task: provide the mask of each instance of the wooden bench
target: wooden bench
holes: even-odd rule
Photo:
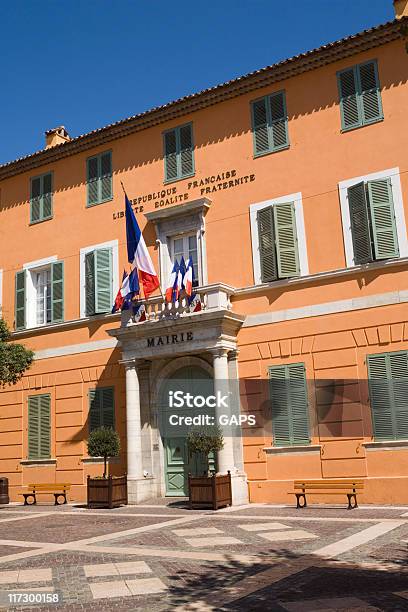
[[[35,484],[29,484],[26,492],[21,493],[24,497],[24,505],[33,505],[37,503],[36,495],[41,494],[53,494],[55,498],[55,505],[61,505],[67,503],[67,494],[71,488],[71,484],[65,483],[43,483],[39,484],[37,483]],[[64,501],[60,502],[58,501],[59,497],[63,497]],[[28,502],[28,498],[33,497],[33,502]]]
[[[364,480],[350,479],[322,479],[318,480],[294,480],[294,492],[289,493],[295,495],[297,500],[297,508],[302,508],[307,507],[307,502],[306,495],[314,495],[318,494],[325,495],[346,495],[348,499],[348,509],[358,508],[357,499],[357,493],[361,493],[364,487]],[[300,502],[302,498],[303,503]]]

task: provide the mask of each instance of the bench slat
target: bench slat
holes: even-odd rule
[[[324,484],[336,484],[343,485],[347,486],[353,484],[362,484],[365,482],[361,479],[351,480],[339,480],[322,479],[318,480],[295,480],[294,483],[296,485]]]
[[[294,489],[297,490],[333,490],[331,489],[340,490],[362,489],[365,487],[362,485],[351,485],[347,486],[333,485],[306,485],[304,486],[295,486]]]

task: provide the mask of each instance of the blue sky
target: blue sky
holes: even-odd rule
[[[44,131],[62,124],[73,137],[183,96],[217,84],[334,40],[393,19],[392,0],[255,0],[4,0],[0,1],[0,56],[2,64],[0,106],[0,164],[44,148]]]

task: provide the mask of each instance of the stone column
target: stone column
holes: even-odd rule
[[[141,430],[140,397],[139,379],[136,367],[136,363],[133,359],[132,361],[125,362],[126,374],[126,417],[127,439],[127,469],[128,479],[134,480],[143,478],[142,456]]]
[[[227,355],[228,353],[227,349],[220,348],[213,351],[214,385],[214,392],[216,396],[219,394],[223,396],[229,395],[229,372]],[[235,471],[233,445],[230,428],[227,427],[224,437],[224,448],[218,452],[218,469],[220,473],[226,473],[229,469],[232,475]],[[216,412],[217,419],[222,414],[226,414],[230,416],[232,410],[217,405]]]

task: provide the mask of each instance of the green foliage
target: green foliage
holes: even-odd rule
[[[190,454],[202,454],[205,459],[207,468],[207,474],[209,471],[209,454],[212,452],[216,452],[220,450],[224,447],[224,438],[221,429],[217,426],[208,427],[206,428],[194,429],[187,435],[187,441]]]
[[[92,457],[104,457],[104,472],[103,477],[106,478],[106,469],[108,457],[117,457],[120,452],[120,439],[118,434],[112,428],[106,427],[100,427],[90,432],[88,442],[88,454]]]
[[[27,369],[29,369],[33,361],[34,353],[20,344],[9,343],[11,335],[6,322],[0,318],[0,386],[10,385],[14,384],[20,380]]]

